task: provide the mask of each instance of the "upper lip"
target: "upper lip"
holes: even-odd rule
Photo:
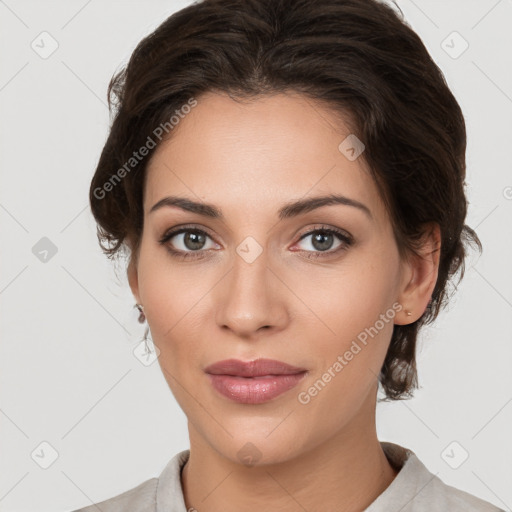
[[[215,375],[228,375],[246,377],[250,377],[270,375],[287,375],[301,373],[307,370],[306,369],[293,366],[281,361],[261,358],[251,361],[245,362],[241,360],[234,359],[222,360],[208,366],[203,370],[207,373]]]

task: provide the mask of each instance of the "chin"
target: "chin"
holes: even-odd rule
[[[280,423],[273,421],[273,427],[268,430],[266,421],[264,425],[258,425],[253,421],[250,425],[247,420],[244,428],[237,428],[227,424],[226,429],[232,436],[224,432],[221,438],[210,439],[209,442],[216,451],[231,462],[249,467],[261,466],[286,462],[302,453],[301,447],[302,443],[299,430],[288,429],[277,432],[283,425],[276,427]]]
[[[281,463],[285,462],[291,459],[296,455],[293,451],[294,448],[293,443],[273,442],[268,441],[268,439],[263,442],[257,439],[241,441],[233,445],[227,457],[235,463],[248,467],[256,467]]]

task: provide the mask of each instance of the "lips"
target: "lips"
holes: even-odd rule
[[[293,388],[303,379],[307,372],[304,368],[296,367],[280,361],[266,359],[262,359],[246,362],[233,359],[216,362],[204,369],[214,389],[223,396],[238,403],[249,404],[260,404],[271,400]]]
[[[306,371],[306,369],[293,366],[281,361],[261,358],[253,361],[245,362],[240,360],[232,359],[220,361],[205,368],[204,372],[214,375],[227,375],[243,377],[255,377],[269,375],[290,375],[300,373]]]

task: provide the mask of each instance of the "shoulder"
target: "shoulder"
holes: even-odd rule
[[[156,492],[158,484],[158,478],[152,478],[131,489],[111,498],[74,511],[72,512],[97,512],[99,508],[103,512],[154,512],[156,509]]]
[[[380,512],[398,506],[402,512],[429,512],[433,510],[440,512],[503,512],[503,510],[469,493],[444,483],[437,475],[430,472],[427,468],[411,450],[395,444],[383,442],[382,446],[390,463],[398,470],[398,474],[388,487],[367,510],[367,512]]]
[[[455,512],[503,512],[502,510],[488,502],[481,499],[467,492],[446,484],[436,476],[432,475],[430,483],[426,486],[425,493],[421,501],[424,505],[425,511],[434,505],[440,510],[447,510]]]
[[[72,511],[73,512],[115,512],[155,512],[159,510],[173,510],[186,511],[181,484],[181,471],[189,457],[190,450],[185,450],[174,455],[167,464],[159,476],[147,480],[133,488],[106,500]]]

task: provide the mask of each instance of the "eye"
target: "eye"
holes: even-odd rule
[[[305,251],[311,253],[305,257],[310,258],[315,258],[327,256],[331,256],[335,253],[345,250],[352,245],[353,241],[352,237],[349,234],[337,229],[329,227],[321,226],[302,235],[299,242],[311,238],[308,242],[303,245]],[[331,250],[334,245],[335,249]]]
[[[200,257],[203,252],[213,248],[217,247],[209,235],[203,230],[196,228],[186,226],[167,232],[159,241],[160,244],[164,245],[171,255],[180,259],[191,259]],[[207,243],[210,239],[210,244]]]
[[[158,242],[165,247],[172,257],[182,260],[201,258],[209,250],[215,250],[220,247],[204,230],[191,226],[184,226],[168,231],[164,235]],[[324,226],[320,226],[303,234],[300,238],[299,243],[310,238],[308,242],[303,244],[302,252],[309,253],[304,257],[309,258],[327,257],[348,249],[353,243],[353,238],[347,233],[335,228]]]

